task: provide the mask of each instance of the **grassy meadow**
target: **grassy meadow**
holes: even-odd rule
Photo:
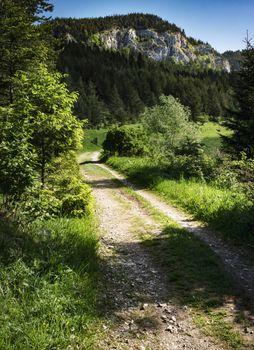
[[[105,139],[107,131],[107,129],[86,129],[84,134],[83,147],[83,151],[88,152],[98,151],[102,149],[102,144]]]
[[[96,298],[97,292],[97,279],[98,269],[96,224],[92,216],[80,219],[54,219],[35,223],[22,230],[3,222],[0,223],[0,240],[1,244],[0,261],[0,306],[2,311],[0,317],[0,349],[10,350],[51,349],[84,348],[88,349],[94,340],[94,334],[90,330],[97,322]]]
[[[230,131],[223,126],[217,123],[213,122],[205,122],[201,127],[201,138],[203,145],[204,143],[204,148],[205,152],[209,155],[212,155],[217,153],[221,147],[221,140],[220,135],[226,136],[230,135]]]

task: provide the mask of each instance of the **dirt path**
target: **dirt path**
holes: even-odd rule
[[[189,216],[178,210],[153,194],[147,191],[134,188],[125,178],[124,176],[113,170],[103,164],[97,164],[102,168],[110,172],[113,177],[121,181],[126,185],[132,187],[136,193],[146,200],[154,207],[176,222],[188,231],[197,236],[210,246],[210,247],[222,260],[226,269],[238,282],[244,292],[254,301],[254,266],[252,266],[243,261],[241,257],[242,252],[233,247],[228,245],[209,230],[205,228],[202,224],[194,220]],[[99,152],[94,152],[92,159],[95,163],[99,158]]]
[[[132,200],[115,182],[104,165],[87,164],[83,170],[84,174],[91,184],[98,208],[97,210],[103,235],[100,254],[102,259],[102,266],[104,277],[105,291],[102,299],[101,306],[107,321],[103,326],[101,338],[96,349],[138,349],[142,350],[155,349],[200,349],[223,349],[222,344],[217,344],[213,339],[203,335],[199,329],[195,326],[188,308],[177,305],[170,297],[170,285],[164,273],[160,271],[153,258],[140,245],[140,233],[145,232],[156,234],[160,233],[160,227],[137,202]]]

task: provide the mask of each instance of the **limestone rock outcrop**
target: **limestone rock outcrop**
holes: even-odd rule
[[[228,60],[214,50],[209,44],[199,43],[193,44],[181,33],[176,33],[164,32],[160,33],[152,29],[148,29],[136,30],[132,28],[126,29],[114,29],[98,33],[100,37],[100,40],[104,48],[115,50],[126,48],[135,50],[142,53],[153,60],[159,61],[163,61],[171,59],[177,63],[187,64],[192,63],[202,67],[206,66],[213,69],[230,72],[230,65]]]

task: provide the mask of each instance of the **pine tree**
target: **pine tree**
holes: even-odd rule
[[[254,47],[253,47],[247,37],[246,41],[247,45],[246,49],[243,53],[243,61],[237,84],[235,88],[236,95],[239,105],[239,112],[234,114],[233,118],[228,122],[228,126],[233,132],[232,137],[223,137],[228,150],[237,155],[244,151],[249,158],[254,158]]]
[[[40,23],[44,21],[45,17],[41,15],[43,11],[52,10],[52,7],[47,0],[2,0],[0,3],[0,58],[0,104],[2,105],[12,103],[14,99],[12,83],[12,78],[18,70],[26,70],[34,59],[41,61],[47,56],[47,46],[42,39],[39,27],[34,25],[35,22]]]
[[[124,104],[120,96],[116,86],[114,86],[112,90],[110,101],[110,107],[111,113],[113,117],[114,121],[119,121],[123,125],[127,118],[127,114],[125,110]]]
[[[108,109],[104,103],[104,102],[100,100],[96,92],[95,85],[91,82],[90,81],[88,85],[85,89],[85,93],[83,96],[81,95],[82,110],[83,110],[84,114],[81,119],[86,118],[87,118],[90,124],[91,125],[98,126],[98,125],[102,126],[108,123],[109,118],[110,120],[110,115]]]

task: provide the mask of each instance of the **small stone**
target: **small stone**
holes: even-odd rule
[[[175,316],[172,316],[171,319],[173,322],[176,322],[176,320]]]
[[[169,324],[165,330],[166,331],[168,331],[172,333],[173,331],[173,327],[170,325]]]
[[[250,333],[250,329],[247,327],[245,327],[244,330],[245,333]]]
[[[140,310],[144,310],[147,309],[148,305],[149,304],[145,303],[141,305]]]
[[[166,310],[165,308],[165,312],[169,314],[172,312],[168,307]]]
[[[167,306],[167,304],[165,303],[159,303],[158,302],[157,307],[164,308],[168,307]]]

